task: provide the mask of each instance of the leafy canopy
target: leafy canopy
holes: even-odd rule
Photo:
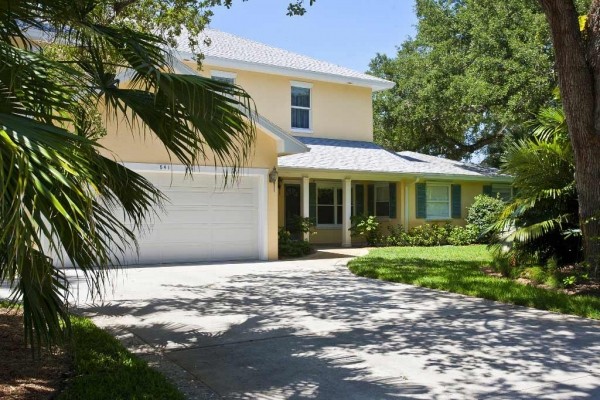
[[[400,45],[395,58],[379,54],[371,61],[371,73],[396,82],[395,89],[375,94],[374,103],[375,137],[377,142],[392,150],[412,150],[457,159],[468,158],[473,152],[486,149],[493,151],[506,135],[523,134],[522,123],[530,119],[551,97],[552,88],[556,85],[548,26],[544,16],[536,2],[525,2],[518,0],[498,1],[460,0],[416,0],[416,11],[418,19],[417,34]]]

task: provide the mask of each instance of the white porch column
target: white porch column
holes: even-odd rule
[[[404,193],[404,228],[405,232],[408,232],[409,228],[410,211],[409,204],[409,195],[410,197],[409,189],[409,185],[408,181],[404,181],[403,183],[405,188]]]
[[[342,222],[342,247],[351,247],[351,234],[350,230],[351,224],[351,179],[346,177],[343,181],[343,193]]]
[[[303,177],[302,180],[301,199],[302,203],[302,207],[301,211],[304,218],[308,218],[310,213],[309,206],[310,202],[309,201],[309,177]],[[310,233],[304,233],[303,240],[308,241],[310,237]]]

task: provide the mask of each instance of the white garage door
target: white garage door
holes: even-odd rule
[[[265,236],[261,229],[260,217],[261,201],[266,201],[260,197],[261,176],[244,176],[238,181],[223,188],[222,179],[216,177],[214,169],[212,173],[194,173],[192,177],[180,172],[139,172],[162,190],[169,200],[164,211],[151,221],[148,231],[139,233],[139,257],[127,257],[127,264],[144,264],[167,263],[219,260],[250,260],[264,258],[260,250],[264,244]]]

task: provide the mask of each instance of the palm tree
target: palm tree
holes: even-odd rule
[[[67,304],[68,284],[60,265],[67,259],[80,270],[96,293],[101,293],[109,268],[117,266],[125,251],[136,246],[135,232],[163,201],[163,196],[149,181],[108,157],[101,156],[98,140],[103,131],[99,108],[111,116],[126,116],[127,124],[143,127],[159,139],[172,156],[191,171],[203,158],[204,150],[210,148],[221,164],[233,166],[233,175],[247,159],[255,136],[252,99],[241,88],[193,75],[179,75],[174,73],[165,41],[151,33],[137,31],[126,23],[104,22],[115,20],[106,17],[112,3],[102,0],[81,2],[68,0],[0,0],[0,171],[0,282],[11,286],[13,302],[22,302],[26,340],[34,346],[53,343],[70,331]],[[118,206],[128,219],[124,223],[112,213]],[[33,31],[44,33],[44,43],[30,38]],[[127,87],[120,87],[119,76],[131,76]]]
[[[556,257],[563,262],[577,261],[581,255],[581,242],[579,236],[578,206],[574,175],[575,171],[573,154],[568,135],[564,114],[562,108],[548,108],[540,111],[533,125],[533,134],[531,138],[520,140],[509,145],[503,157],[503,171],[514,176],[515,198],[505,209],[492,229],[498,232],[510,232],[501,236],[504,244],[512,242],[513,250],[537,255],[543,261],[551,257]]]

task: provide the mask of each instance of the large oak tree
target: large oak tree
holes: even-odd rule
[[[579,200],[579,210],[586,260],[593,268],[594,276],[598,277],[598,270],[600,262],[600,0],[593,0],[587,13],[588,17],[584,29],[580,29],[579,13],[576,2],[572,0],[539,0],[550,26],[563,105],[570,137],[575,157],[575,177]]]

